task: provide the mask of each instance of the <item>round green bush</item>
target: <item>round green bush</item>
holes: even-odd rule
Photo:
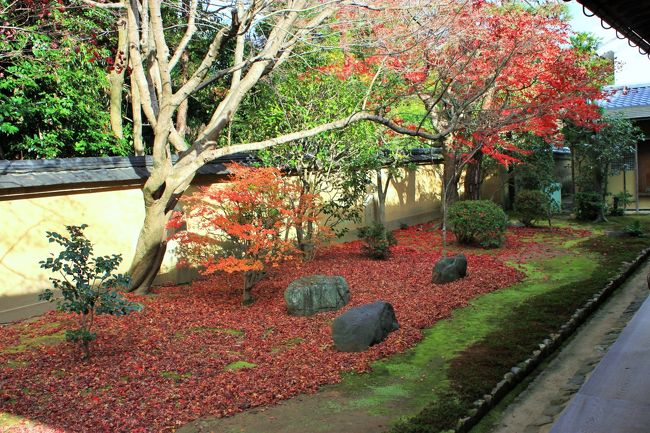
[[[598,218],[601,208],[605,205],[602,201],[602,195],[596,192],[577,192],[574,197],[574,210],[577,220],[584,221],[592,221]]]
[[[468,200],[457,202],[451,205],[448,210],[448,220],[449,226],[460,244],[477,245],[488,248],[493,247],[498,247],[502,244],[507,225],[507,217],[503,209],[490,200]]]
[[[515,195],[514,209],[519,215],[519,219],[525,226],[529,227],[534,225],[535,221],[546,218],[548,218],[549,208],[549,196],[540,190],[522,190]]]

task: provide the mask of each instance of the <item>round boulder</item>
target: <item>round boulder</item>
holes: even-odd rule
[[[373,303],[352,308],[335,319],[332,325],[332,335],[336,349],[343,352],[361,352],[367,350],[370,346],[382,342],[390,333],[400,328],[396,318],[392,304],[382,301],[378,301]]]
[[[349,288],[345,279],[340,276],[334,276],[314,275],[301,278],[290,283],[285,291],[284,296],[289,315],[300,316],[310,316],[322,312],[336,310],[344,306],[349,302],[350,296]]]
[[[467,260],[463,253],[450,257],[443,257],[434,266],[432,274],[432,282],[438,284],[442,284],[455,281],[466,276],[467,270]]]

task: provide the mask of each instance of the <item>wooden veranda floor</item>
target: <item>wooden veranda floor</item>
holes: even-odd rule
[[[610,348],[589,378],[570,402],[552,428],[550,433],[650,433],[650,298],[648,298],[637,312],[616,341]]]

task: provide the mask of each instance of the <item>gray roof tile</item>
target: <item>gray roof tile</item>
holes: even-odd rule
[[[614,93],[606,100],[600,101],[599,105],[600,105],[607,110],[634,107],[650,106],[650,83],[646,84],[642,84],[625,86],[609,86],[604,89],[607,91],[611,91]]]

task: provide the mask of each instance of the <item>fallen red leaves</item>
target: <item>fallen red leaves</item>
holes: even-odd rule
[[[522,274],[503,263],[530,252],[532,243],[524,241],[541,230],[516,229],[509,231],[504,249],[488,251],[466,249],[470,274],[463,280],[442,286],[430,283],[432,266],[440,256],[440,233],[427,224],[395,232],[399,241],[389,261],[374,261],[361,256],[359,241],[331,246],[321,253],[316,260],[303,264],[288,264],[276,269],[255,288],[256,303],[249,307],[240,306],[240,279],[233,275],[219,275],[190,285],[158,288],[155,296],[139,300],[145,304],[145,311],[122,318],[99,317],[99,338],[93,345],[93,357],[87,362],[79,362],[77,349],[67,344],[37,346],[20,352],[11,349],[26,339],[60,332],[70,318],[60,313],[50,313],[33,322],[0,328],[0,410],[42,422],[48,426],[38,431],[135,432],[171,431],[190,420],[209,415],[225,416],[251,407],[270,404],[299,393],[316,391],[320,385],[339,381],[341,371],[365,371],[372,360],[407,349],[421,338],[420,329],[431,325],[478,295],[513,284],[522,278]],[[352,297],[349,307],[381,299],[393,303],[401,328],[384,342],[363,353],[338,353],[331,346],[330,322],[340,311],[307,318],[287,316],[282,293],[292,279],[315,273],[345,276],[350,286]],[[252,368],[232,369],[242,361],[256,365]],[[554,230],[554,235],[573,236],[573,232]]]

